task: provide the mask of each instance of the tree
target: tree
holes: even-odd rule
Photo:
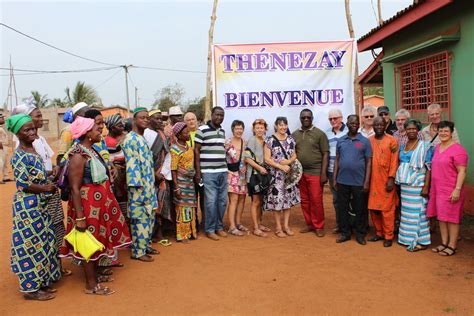
[[[191,112],[193,112],[196,116],[198,120],[199,121],[203,121],[205,118],[204,106],[205,102],[205,97],[201,97],[203,98],[198,98],[190,102],[190,103],[188,106],[186,111]]]
[[[152,106],[152,108],[157,108],[162,111],[167,112],[171,106],[180,106],[183,102],[183,98],[185,94],[185,90],[183,86],[178,83],[174,83],[176,84],[166,86],[160,90],[155,94],[155,101]]]
[[[88,104],[96,103],[100,103],[101,101],[97,93],[91,86],[87,85],[83,82],[79,81],[76,85],[72,94],[68,86],[65,90],[66,96],[67,101],[71,104],[75,104],[80,102],[84,102]]]
[[[383,87],[364,87],[364,96],[371,95],[375,95],[384,96],[384,91]]]
[[[48,99],[46,93],[45,95],[41,95],[38,91],[31,91],[31,94],[34,99],[35,103],[36,101],[36,106],[39,108],[43,108],[47,107],[50,100]]]
[[[51,100],[48,106],[48,107],[59,108],[65,108],[70,106],[70,102],[69,104],[65,99],[57,98],[55,98]]]
[[[206,120],[210,119],[211,115],[211,80],[212,50],[213,38],[214,28],[216,17],[216,13],[218,2],[218,0],[214,0],[210,27],[208,37],[208,52],[207,63],[208,61],[207,67],[206,88],[206,92],[205,101],[203,106]]]

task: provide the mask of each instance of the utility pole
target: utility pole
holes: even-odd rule
[[[139,88],[135,87],[135,108],[139,107],[138,106],[138,89]]]
[[[211,106],[210,102],[211,96],[211,77],[212,55],[212,49],[213,41],[214,27],[216,19],[216,12],[218,4],[218,0],[214,0],[212,13],[210,27],[208,37],[208,49],[207,66],[206,89],[206,93],[204,105],[204,113],[206,121],[210,119],[211,115]]]
[[[126,95],[126,99],[128,114],[127,112],[127,117],[130,117],[130,111],[131,113],[130,104],[129,96],[128,79],[128,68],[132,66],[133,65],[123,65],[122,67],[124,68],[125,72],[125,77]]]

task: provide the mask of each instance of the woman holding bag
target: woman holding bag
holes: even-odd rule
[[[228,206],[229,222],[229,228],[228,233],[235,236],[242,236],[250,230],[241,224],[241,220],[244,207],[245,199],[247,192],[246,171],[246,167],[243,156],[244,154],[246,143],[242,138],[245,126],[243,122],[239,120],[234,120],[231,125],[233,136],[225,141],[226,158],[228,169],[228,192],[229,202]]]
[[[262,202],[263,192],[261,190],[260,183],[256,188],[251,185],[252,174],[268,175],[268,172],[264,166],[264,152],[265,142],[264,137],[267,130],[267,123],[262,119],[257,119],[252,124],[254,136],[251,137],[248,142],[244,157],[247,165],[247,173],[246,177],[248,184],[248,193],[252,200],[251,207],[251,215],[254,228],[252,233],[256,236],[261,237],[267,237],[266,232],[272,231],[268,228],[261,224],[262,212]]]
[[[102,286],[100,282],[109,282],[113,280],[108,276],[97,274],[96,264],[103,258],[114,258],[116,249],[127,246],[131,243],[130,235],[123,215],[112,191],[109,172],[106,163],[99,153],[94,149],[93,144],[101,140],[103,121],[79,117],[71,124],[71,131],[73,138],[79,140],[68,153],[68,180],[71,190],[68,206],[67,227],[67,234],[75,227],[79,231],[88,230],[95,238],[105,246],[104,250],[96,252],[87,263],[82,255],[75,252],[72,245],[65,240],[61,248],[61,256],[66,257],[71,257],[81,261],[83,265],[86,279],[85,294],[108,295],[115,293],[111,289]]]
[[[264,202],[264,210],[273,212],[275,217],[276,227],[275,236],[282,238],[295,235],[289,227],[290,208],[300,203],[300,193],[297,186],[287,187],[285,182],[291,170],[291,165],[295,162],[297,158],[295,149],[296,143],[292,136],[287,134],[288,128],[288,122],[286,117],[277,117],[275,124],[275,133],[266,139],[264,151],[265,163],[271,167],[271,172],[273,180],[265,195]],[[281,220],[281,212],[284,218],[282,229]]]

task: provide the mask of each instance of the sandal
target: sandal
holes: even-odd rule
[[[146,254],[151,255],[159,255],[160,253],[159,251],[153,248],[149,247],[146,251]]]
[[[259,229],[255,229],[254,231],[253,229],[253,233],[255,236],[262,237],[267,237],[267,234],[263,232],[263,231]]]
[[[287,233],[286,235],[282,230],[278,230],[280,231],[276,231],[275,234],[277,237],[281,238],[285,238],[287,237]]]
[[[52,293],[56,293],[58,290],[53,288],[49,286],[44,286],[46,287],[42,287],[41,290],[41,291],[52,294]]]
[[[438,246],[435,248],[430,249],[433,250],[431,251],[435,253],[439,253],[441,252],[449,246],[442,244]]]
[[[245,232],[249,232],[249,229],[241,224],[237,224],[236,227],[238,230]]]
[[[145,254],[147,255],[144,255],[140,257],[131,257],[132,260],[138,260],[144,262],[153,262],[154,260],[154,258],[149,255]]]
[[[289,228],[285,228],[284,230],[283,228],[283,232],[287,235],[290,236],[294,236],[294,232],[291,232],[293,231]]]
[[[98,275],[97,280],[98,283],[102,283],[113,282],[114,280],[111,276],[107,275]]]
[[[68,269],[61,269],[61,272],[62,276],[68,276],[72,275],[72,271]]]
[[[56,298],[55,297],[53,294],[45,292],[41,290],[38,290],[38,291],[24,294],[24,299],[27,300],[48,301],[46,300],[49,300]]]
[[[92,289],[85,289],[84,292],[85,294],[100,295],[107,296],[115,293],[115,291],[107,287],[103,287],[99,284],[98,284]]]
[[[263,225],[259,225],[259,229],[264,232],[271,232],[271,229]]]
[[[98,272],[99,275],[105,276],[109,276],[113,275],[113,270],[110,268],[107,268],[103,269],[104,270]]]
[[[454,248],[448,246],[437,254],[440,254],[438,255],[445,256],[452,256],[456,254],[456,250],[458,249]]]
[[[420,244],[416,245],[413,249],[408,249],[407,247],[407,251],[412,252],[416,252],[425,250],[429,247],[426,245],[421,245]]]
[[[118,268],[124,267],[124,264],[117,260],[113,260],[115,261],[112,261],[112,263],[109,267],[113,268],[116,267],[120,267]]]
[[[167,239],[163,239],[157,242],[159,243],[159,244],[165,247],[171,246],[173,244]]]
[[[239,230],[238,228],[234,227],[235,228],[230,228],[228,231],[229,234],[240,237],[244,236],[244,233]]]

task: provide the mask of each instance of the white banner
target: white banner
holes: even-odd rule
[[[269,126],[268,136],[272,133],[275,119],[279,116],[288,117],[290,132],[300,127],[299,116],[300,111],[305,108],[312,110],[315,118],[313,124],[324,131],[329,128],[328,111],[334,108],[341,109],[345,121],[347,115],[355,113],[353,84],[355,55],[355,43],[352,39],[345,41],[254,44],[214,45],[214,106],[222,106],[225,110],[224,126],[227,138],[232,135],[230,127],[233,120],[242,120],[245,124],[245,138],[250,137],[252,123],[255,119],[264,118]]]

